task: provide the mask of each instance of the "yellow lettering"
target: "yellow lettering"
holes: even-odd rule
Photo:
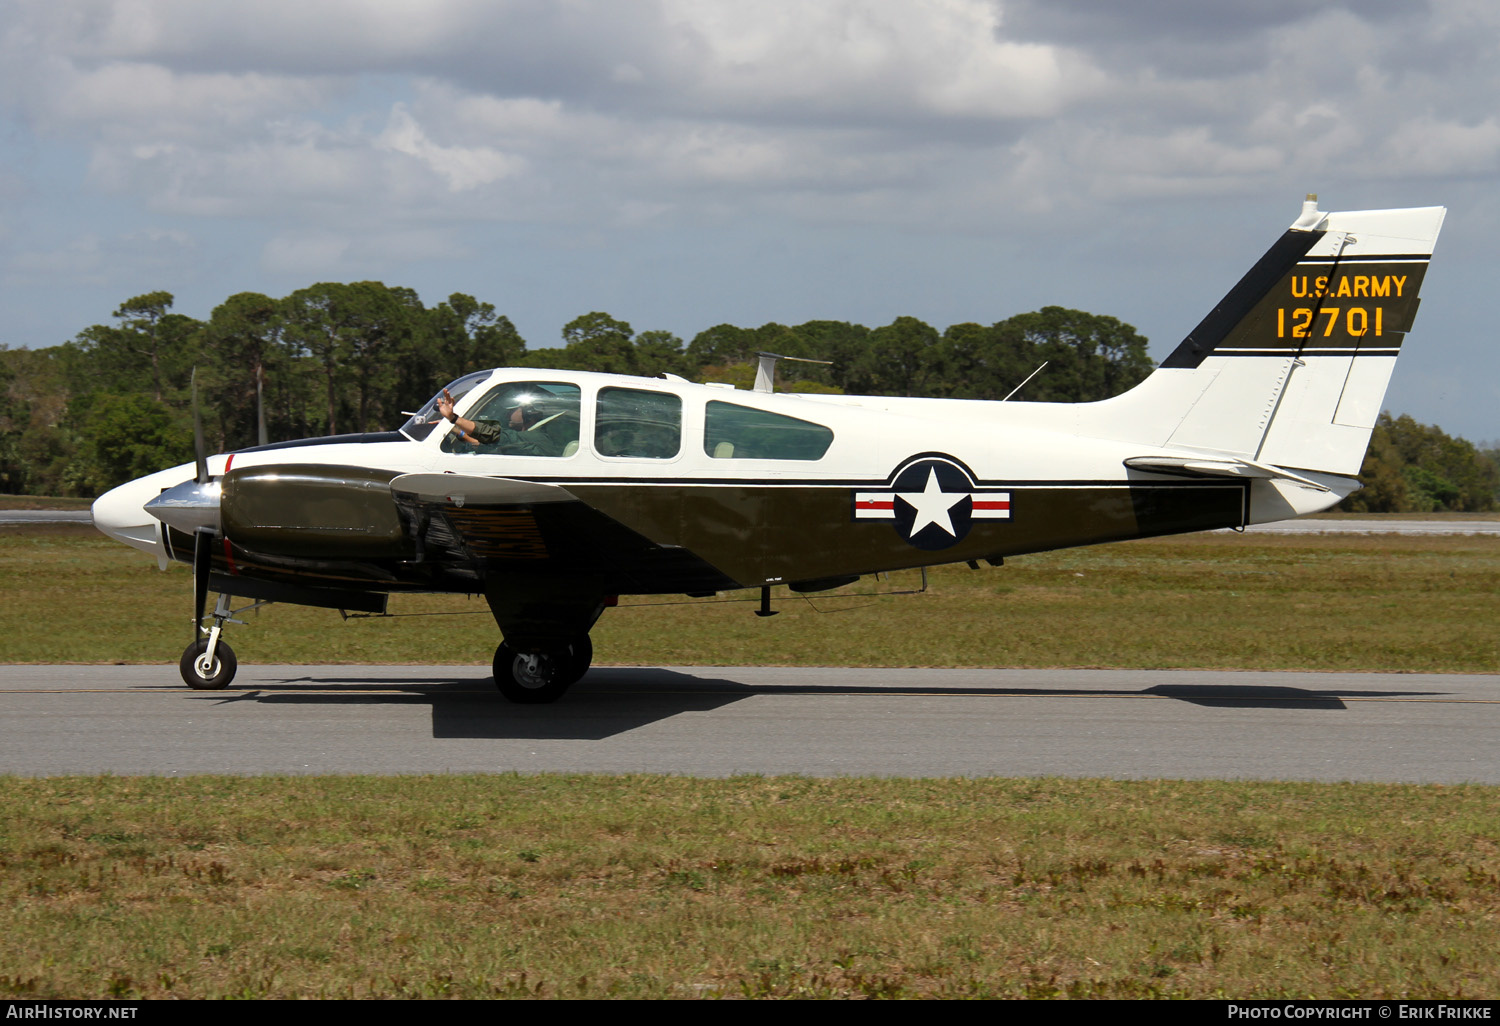
[[[1294,298],[1305,298],[1308,294],[1308,277],[1304,275],[1302,276],[1293,276],[1291,280],[1291,291]]]
[[[1339,288],[1335,295],[1339,298],[1347,297],[1351,295],[1350,282],[1348,277],[1342,277],[1339,282]]]
[[[1354,296],[1359,297],[1364,297],[1369,295],[1368,291],[1369,277],[1361,275],[1354,278]]]
[[[1402,296],[1402,292],[1407,276],[1403,275],[1401,276],[1391,276],[1391,280],[1395,283],[1396,295],[1398,298]]]
[[[1298,308],[1293,311],[1293,319],[1292,338],[1304,338],[1309,336],[1314,312],[1308,308]]]
[[[1370,293],[1371,297],[1388,297],[1390,294],[1390,276],[1384,276],[1379,278],[1371,277],[1370,282]]]
[[[1324,337],[1331,337],[1338,320],[1339,308],[1325,308],[1319,311],[1320,314],[1326,315],[1330,318],[1324,332]]]
[[[1326,276],[1320,276],[1315,279],[1314,285],[1315,285],[1314,295],[1318,296],[1322,296],[1326,294],[1328,279]]]

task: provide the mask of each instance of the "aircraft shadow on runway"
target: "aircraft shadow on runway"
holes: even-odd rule
[[[499,694],[488,677],[473,679],[427,676],[370,678],[321,676],[286,678],[266,687],[216,694],[194,693],[219,703],[250,701],[271,705],[367,705],[429,703],[432,709],[433,737],[553,740],[600,740],[684,713],[711,711],[762,692],[736,682],[659,669],[595,669],[556,704],[527,706],[510,703]],[[604,678],[605,687],[595,686]]]
[[[192,697],[219,703],[251,701],[271,705],[367,705],[428,703],[432,708],[433,737],[556,740],[600,740],[684,713],[713,711],[753,696],[797,696],[1024,697],[1173,699],[1204,707],[1318,710],[1347,710],[1345,699],[1394,699],[1406,697],[1437,697],[1439,692],[1302,688],[1276,685],[1158,684],[1140,690],[963,686],[904,687],[834,684],[750,685],[737,681],[659,668],[596,668],[556,704],[531,706],[508,703],[495,691],[488,677],[458,679],[451,676],[382,677],[376,680],[357,675],[285,678],[258,688],[220,693],[194,692]]]

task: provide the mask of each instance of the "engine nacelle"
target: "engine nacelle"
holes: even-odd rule
[[[234,544],[250,551],[297,557],[336,558],[408,557],[413,549],[389,488],[395,472],[362,467],[300,464],[235,468],[222,478],[220,506],[223,534]]]

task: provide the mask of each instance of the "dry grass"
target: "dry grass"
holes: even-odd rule
[[[1500,953],[1500,834],[1495,788],[1078,781],[910,781],[503,776],[430,778],[4,779],[0,821],[0,997],[910,996],[915,997],[1495,997],[1494,966]]]

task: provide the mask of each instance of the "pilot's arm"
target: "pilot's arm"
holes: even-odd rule
[[[437,400],[437,410],[441,416],[454,424],[457,429],[454,433],[459,440],[475,446],[481,444],[479,439],[475,437],[477,426],[475,421],[469,419],[456,416],[454,412],[454,403],[449,392],[445,388],[443,397]]]

